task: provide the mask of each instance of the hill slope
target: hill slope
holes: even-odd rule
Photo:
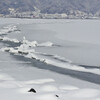
[[[9,8],[14,8],[15,10],[19,12],[28,11],[34,11],[34,7],[36,6],[37,8],[41,9],[41,12],[46,13],[68,13],[68,11],[72,10],[76,10],[83,11],[83,12],[95,14],[96,12],[100,11],[100,0],[0,0],[0,13],[6,14],[9,13]]]

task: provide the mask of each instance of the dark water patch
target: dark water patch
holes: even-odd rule
[[[41,55],[52,58],[53,59],[66,63],[66,62],[68,63],[70,62],[61,58],[59,57],[61,56],[57,57],[55,55],[49,54],[42,54],[41,52],[40,56]]]
[[[17,30],[9,31],[6,33],[18,32],[22,31],[18,29]]]
[[[16,47],[21,45],[23,43],[19,42],[19,43],[11,41],[4,41],[0,40],[0,42],[5,43],[3,44],[8,44],[9,46],[7,47]]]
[[[79,66],[89,69],[100,69],[100,66],[95,66],[83,65],[79,65]]]
[[[55,47],[64,47],[62,45],[54,44],[52,45]]]
[[[8,35],[6,33],[4,34],[0,34],[0,36],[3,36]]]
[[[49,57],[47,56],[52,57],[54,56],[51,54],[42,54],[41,52],[41,55]]]
[[[54,57],[54,59],[55,59],[62,62],[66,63],[67,61],[67,63],[70,62],[59,58]]]

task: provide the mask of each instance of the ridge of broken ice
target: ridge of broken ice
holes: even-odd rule
[[[42,43],[36,45],[38,46],[49,47],[53,46],[54,44],[53,43],[48,41],[49,42],[46,42]]]
[[[15,31],[19,31],[16,25],[10,25],[6,26],[1,29],[0,30],[0,34],[5,34],[10,33]]]
[[[49,41],[47,42],[39,43],[36,41],[28,41],[24,36],[23,39],[22,43],[25,44],[26,44],[31,47],[37,47],[35,46],[40,47],[52,47],[54,44],[53,43]]]
[[[15,48],[11,47],[2,48],[1,50],[3,51],[7,51],[11,53],[16,53],[14,54],[18,53],[16,54],[23,54],[21,55],[27,58],[34,59],[35,59],[47,64],[48,64],[58,67],[72,70],[84,72],[88,72],[100,75],[100,70],[95,68],[96,69],[87,69],[83,67],[75,65],[70,62],[63,62],[58,58],[60,57],[59,55],[57,59],[57,55],[53,55],[55,56],[51,59],[49,56],[45,57],[45,56],[40,54],[40,53],[35,51],[35,49],[31,48],[29,44],[31,43],[26,40],[24,40],[23,44],[19,45],[21,46]],[[37,43],[36,41],[35,43]],[[33,46],[35,46],[34,44]],[[56,56],[56,60],[55,58]]]
[[[21,44],[19,45],[21,46],[15,47],[2,48],[1,50],[3,51],[7,51],[11,53],[16,54],[16,53],[19,54],[23,54],[21,55],[27,58],[34,59],[35,59],[44,63],[52,65],[58,67],[72,70],[76,71],[87,72],[96,74],[100,75],[100,70],[96,68],[95,69],[89,68],[91,69],[83,68],[85,67],[75,65],[70,62],[72,61],[66,61],[64,58],[57,55],[52,55],[52,58],[51,58],[48,56],[46,56],[50,54],[42,53],[44,54],[35,51],[35,47],[40,46],[38,45],[42,46],[46,47],[46,46],[48,47],[54,45],[51,43],[46,42],[48,43],[40,43],[40,44],[36,41],[31,41],[33,42],[28,41],[24,36],[23,39],[23,40]],[[6,37],[2,38],[1,36],[0,38],[4,40],[2,41],[6,41],[19,42],[18,40],[14,39],[10,39]]]
[[[19,42],[17,39],[13,39],[6,37],[1,37],[0,35],[0,40],[4,41],[8,41],[16,43],[20,43]]]

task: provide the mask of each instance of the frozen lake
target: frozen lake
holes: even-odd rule
[[[21,30],[21,34],[8,34],[8,37],[11,38],[17,38],[18,40],[22,40],[23,38],[23,36],[25,36],[27,40],[32,41],[34,40],[40,42],[45,42],[49,41],[61,46],[61,47],[45,48],[37,48],[36,47],[37,51],[51,54],[56,54],[70,60],[74,63],[80,65],[98,66],[100,66],[100,62],[99,57],[100,59],[100,52],[99,54],[100,48],[100,39],[99,41],[100,34],[100,30],[99,25],[100,27],[100,21],[98,20],[44,20],[46,19],[42,20],[40,19],[36,20],[22,19],[24,20],[19,19],[15,20],[16,19],[10,19],[6,21],[3,19],[1,19],[0,22],[1,26],[3,24],[10,24],[14,23],[17,24],[18,28]]]
[[[72,90],[71,94],[67,94],[68,98],[68,100],[100,100],[97,98],[100,98],[98,95],[100,92],[100,57],[100,39],[99,41],[100,35],[100,20],[71,20],[43,19],[24,19],[0,18],[0,82],[1,80],[0,86],[1,90],[5,93],[6,86],[7,88],[7,86],[12,89],[13,87],[14,96],[18,95],[20,94],[16,93],[16,87],[20,92],[24,92],[33,85],[38,90],[40,86],[47,86],[44,88],[40,88],[39,95],[41,96],[46,93],[48,95],[47,93],[49,93],[51,98],[54,98],[50,100],[57,100],[55,99],[56,98],[51,96],[55,91],[60,95],[61,95],[65,96],[65,97],[61,97],[65,100],[66,96],[67,91],[69,93],[70,91],[68,90]],[[87,91],[91,92],[91,95],[93,95],[93,97],[89,95],[86,97],[81,98],[81,97],[76,96],[71,97],[71,96],[74,92],[73,91],[75,88],[76,93],[84,94]],[[45,96],[44,99],[40,99],[36,97],[33,97],[37,100],[46,100]],[[53,92],[49,91],[46,90],[51,88],[54,89]],[[67,90],[65,85],[68,85]],[[9,92],[8,96],[12,95]],[[21,100],[24,100],[22,95]],[[26,99],[29,96],[25,96]],[[36,81],[34,83],[34,80],[38,80]],[[60,91],[60,88],[62,92],[58,92]],[[5,99],[2,100],[7,100],[7,98]],[[11,99],[15,100],[15,98]],[[4,87],[5,89],[1,88]],[[30,99],[32,96],[31,94]],[[1,84],[4,83],[4,85]],[[49,86],[47,84],[48,82]],[[47,92],[42,92],[45,91]],[[17,100],[20,98],[16,99]]]

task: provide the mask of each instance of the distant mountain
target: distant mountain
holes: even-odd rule
[[[69,11],[74,10],[72,11],[77,10],[82,11],[82,12],[95,14],[96,12],[100,12],[100,0],[0,0],[0,13],[3,14],[9,14],[9,9],[12,8],[16,11],[18,12],[33,11],[34,11],[34,7],[36,7],[43,13],[53,13],[51,14],[56,13],[69,13]]]

